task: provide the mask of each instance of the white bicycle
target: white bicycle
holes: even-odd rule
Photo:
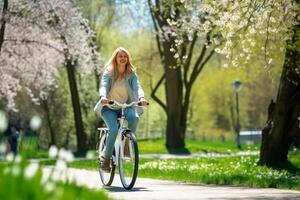
[[[134,185],[137,177],[138,171],[139,157],[138,146],[135,134],[129,129],[125,125],[125,115],[124,113],[126,108],[133,106],[140,106],[140,102],[133,102],[129,104],[121,104],[115,101],[109,101],[109,105],[117,105],[121,110],[121,116],[119,119],[119,125],[118,134],[114,145],[114,149],[110,165],[111,169],[110,173],[105,172],[101,168],[100,158],[103,153],[105,146],[106,140],[108,133],[108,128],[98,128],[99,134],[99,141],[97,145],[97,151],[99,155],[99,172],[102,183],[106,186],[110,186],[112,183],[114,178],[116,166],[119,166],[119,173],[122,184],[125,189],[130,190]]]

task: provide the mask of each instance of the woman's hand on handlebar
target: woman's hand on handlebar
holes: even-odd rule
[[[101,104],[104,104],[105,105],[109,103],[109,100],[107,98],[103,97],[100,99]]]
[[[145,106],[150,104],[146,101],[146,99],[142,97],[143,98],[140,98],[138,106],[139,105],[140,106]]]

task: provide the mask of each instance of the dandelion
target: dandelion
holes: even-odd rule
[[[24,172],[24,176],[28,179],[29,179],[33,178],[37,171],[39,167],[39,164],[37,163],[30,163],[26,168]]]

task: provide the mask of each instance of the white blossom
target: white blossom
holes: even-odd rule
[[[16,110],[14,99],[20,90],[26,91],[33,101],[38,104],[41,99],[47,98],[48,91],[52,89],[56,82],[58,75],[58,69],[64,65],[67,58],[69,58],[75,61],[81,72],[87,73],[92,71],[98,63],[99,59],[94,47],[91,46],[94,33],[89,28],[87,20],[83,19],[78,9],[71,0],[40,0],[36,1],[24,0],[11,0],[9,3],[9,12],[5,15],[6,23],[4,35],[4,42],[1,49],[0,60],[0,99],[5,98],[7,107]],[[2,9],[0,9],[0,16],[2,16]]]
[[[38,116],[33,116],[30,121],[30,126],[32,130],[38,130],[40,127],[42,123],[42,119]]]
[[[0,133],[5,131],[6,130],[8,126],[8,122],[6,116],[4,112],[0,110]],[[0,152],[1,154],[1,150]]]

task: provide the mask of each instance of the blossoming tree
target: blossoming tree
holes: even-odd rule
[[[55,80],[57,77],[57,70],[59,67],[66,66],[71,94],[76,130],[78,151],[86,150],[86,137],[82,122],[79,97],[75,76],[75,67],[77,67],[83,72],[90,72],[97,63],[98,57],[91,39],[93,33],[89,28],[86,20],[83,19],[79,11],[72,1],[54,0],[49,1],[45,0],[32,1],[26,0],[14,0],[9,2],[5,0],[2,5],[1,19],[0,44],[0,68],[1,72],[0,87],[0,99],[6,99],[8,108],[14,108],[14,98],[19,90],[26,90],[31,97],[36,102],[47,97],[47,93],[55,84]]]
[[[228,60],[229,64],[225,64],[224,67],[232,66],[236,67],[240,63],[247,65],[254,59],[253,49],[257,47],[257,38],[262,40],[261,52],[264,54],[265,66],[268,67],[272,65],[272,57],[270,51],[284,52],[284,48],[278,48],[278,46],[272,45],[272,41],[284,41],[290,37],[290,33],[294,24],[298,21],[299,2],[290,0],[280,1],[275,0],[259,1],[250,1],[252,0],[238,1],[227,0],[219,1],[205,1],[179,0],[170,2],[157,0],[155,1],[148,0],[148,2],[155,29],[157,34],[156,39],[161,58],[164,68],[164,73],[153,89],[152,94],[153,99],[157,101],[165,111],[167,116],[167,126],[166,130],[167,140],[167,147],[173,148],[184,147],[184,141],[189,103],[192,88],[195,81],[207,63],[212,57],[215,52],[224,55]],[[165,80],[166,100],[166,104],[155,95],[158,88]],[[234,53],[237,46],[239,49],[240,53]],[[282,138],[283,130],[278,138]]]

